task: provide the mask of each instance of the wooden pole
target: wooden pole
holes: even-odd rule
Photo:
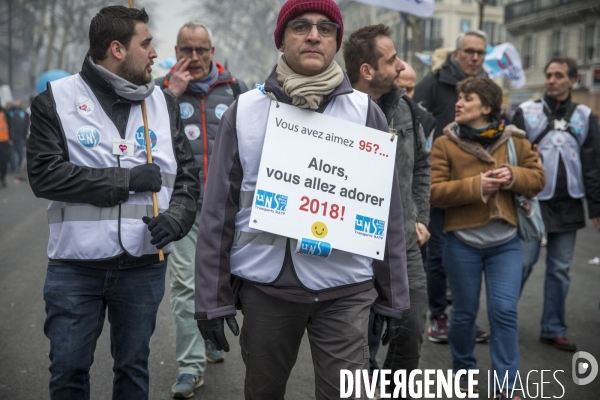
[[[150,136],[149,132],[147,114],[145,100],[142,100],[141,104],[141,108],[143,120],[144,127],[145,141],[147,156],[147,161],[149,164],[153,163],[152,152],[152,145]],[[159,212],[158,208],[158,204],[156,192],[152,192],[153,212],[154,217],[158,216]],[[158,252],[160,261],[164,261],[164,251],[160,248]],[[134,0],[129,0],[129,7],[134,9]]]

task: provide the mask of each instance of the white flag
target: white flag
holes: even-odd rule
[[[509,77],[511,81],[512,87],[517,89],[523,87],[526,82],[525,74],[522,65],[521,59],[519,54],[515,47],[510,43],[503,43],[493,47],[491,51],[486,55],[483,67],[488,74],[490,78],[494,79],[500,77]]]
[[[432,16],[434,12],[435,0],[353,0],[357,2],[368,5],[381,7],[414,15],[423,18],[428,18]]]

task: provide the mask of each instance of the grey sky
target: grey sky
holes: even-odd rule
[[[156,6],[147,10],[151,19],[155,20],[155,27],[152,32],[155,42],[155,47],[158,57],[153,68],[153,73],[157,76],[164,76],[168,71],[159,67],[158,62],[175,55],[174,48],[176,41],[176,35],[179,28],[191,18],[184,12],[190,8],[190,2],[185,0],[159,0]],[[138,2],[143,7],[142,0],[136,0],[136,6]]]

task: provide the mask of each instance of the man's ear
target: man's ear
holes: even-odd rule
[[[112,41],[109,47],[109,54],[117,60],[120,61],[124,59],[126,55],[126,50],[125,46],[115,39],[114,41]]]
[[[374,69],[368,64],[367,63],[363,63],[359,68],[359,72],[361,77],[366,81],[370,82],[373,78],[374,73]]]

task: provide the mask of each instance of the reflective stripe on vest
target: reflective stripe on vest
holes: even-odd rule
[[[584,105],[578,104],[570,119],[569,126],[577,138],[567,131],[557,130],[552,130],[542,138],[538,145],[544,161],[546,185],[538,195],[538,200],[548,200],[554,197],[560,157],[564,163],[567,175],[567,186],[569,195],[575,199],[584,197],[585,193],[580,155],[580,149],[587,137],[589,120],[591,109]],[[519,105],[523,112],[528,141],[533,142],[546,128],[549,123],[541,102],[529,101]]]
[[[139,192],[130,195],[128,201],[117,206],[101,208],[86,204],[49,201],[48,214],[50,233],[47,256],[52,259],[93,260],[115,257],[125,252],[134,257],[158,253],[156,247],[150,244],[151,236],[141,217],[154,215],[151,192]],[[95,95],[78,74],[50,83],[50,90],[56,105],[56,109],[66,140],[66,149],[69,155],[69,162],[76,165],[97,168],[121,167],[129,169],[147,162],[143,124],[140,105],[132,105],[124,138],[134,143],[133,156],[126,157],[113,155],[113,141],[121,138],[116,126],[105,113]],[[161,212],[168,209],[176,178],[177,166],[173,148],[167,102],[161,89],[156,89],[146,100],[146,105],[152,145],[153,162],[161,167],[162,189],[157,193],[158,207]],[[164,252],[170,252],[170,246],[166,246]]]
[[[287,238],[250,228],[249,221],[270,107],[270,99],[256,89],[241,95],[238,99],[236,122],[236,127],[240,160],[244,172],[239,201],[240,208],[235,219],[236,231],[231,253],[231,273],[242,278],[261,283],[272,283],[279,275],[284,261]],[[370,258],[336,250],[326,259],[294,254],[297,239],[290,239],[290,247],[296,274],[299,280],[306,288],[316,291],[368,281],[373,278],[372,262]],[[355,91],[350,94],[335,97],[326,107],[324,114],[343,119],[362,125],[366,124],[368,109],[370,100],[366,94]]]

